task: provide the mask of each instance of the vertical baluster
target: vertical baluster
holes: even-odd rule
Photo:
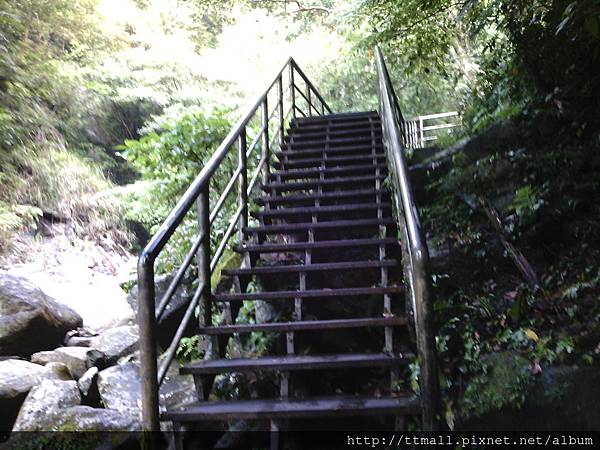
[[[285,126],[284,121],[284,117],[283,94],[283,74],[280,74],[278,78],[278,104],[279,126],[279,136],[280,144],[283,145],[284,141]]]
[[[197,255],[199,285],[203,287],[200,302],[199,326],[202,327],[212,326],[211,272],[210,265],[210,223],[209,219],[210,211],[210,206],[209,191],[210,181],[202,188],[197,201],[199,232],[203,237]],[[204,376],[196,386],[199,400],[204,400],[208,399],[213,377]],[[199,346],[205,346],[201,350],[205,350],[209,358],[214,357],[214,353],[217,349],[214,344],[214,339],[210,336],[204,336],[199,342]]]
[[[289,73],[291,104],[291,113],[292,119],[296,119],[296,107],[295,94],[294,71],[294,65],[293,61],[291,61],[289,67]]]
[[[248,185],[247,162],[247,139],[246,128],[244,127],[240,132],[238,143],[238,161],[240,172],[238,190],[238,203],[242,208],[242,212],[239,219],[238,232],[240,244],[244,241],[244,234],[243,229],[248,226],[248,198],[247,191]]]
[[[269,135],[269,116],[267,96],[266,95],[262,104],[262,115],[263,137],[262,154],[262,158],[264,162],[262,173],[262,180],[264,184],[268,183],[269,179],[270,167],[270,158]]]
[[[308,82],[306,82],[306,91],[308,107],[308,115],[309,117],[312,116],[312,109],[311,91],[310,86]]]
[[[423,121],[422,117],[419,117],[419,123],[420,137],[419,148],[423,148],[424,146],[424,138],[423,125]]]
[[[157,367],[157,352],[155,318],[155,295],[153,262],[146,256],[142,254],[138,266],[138,283],[139,287],[138,298],[138,318],[140,330],[140,349],[143,419],[143,431],[159,431],[159,409]],[[151,449],[153,439],[149,438],[144,444],[144,448]]]

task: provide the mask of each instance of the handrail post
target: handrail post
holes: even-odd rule
[[[247,191],[248,185],[247,162],[247,140],[246,129],[245,127],[240,131],[238,147],[238,162],[240,170],[238,193],[238,202],[242,209],[242,212],[239,219],[238,231],[239,235],[239,242],[242,243],[244,239],[244,229],[248,224],[248,198]]]
[[[279,136],[280,144],[283,145],[284,141],[285,128],[284,119],[283,91],[283,76],[281,73],[278,78],[278,105],[279,127]]]
[[[306,90],[308,106],[308,116],[311,116],[313,107],[312,109],[311,91],[310,86],[307,81],[306,86]]]
[[[268,101],[266,95],[262,104],[262,120],[263,132],[262,159],[264,162],[262,175],[263,183],[268,183],[269,179],[270,168],[269,125],[269,118]]]
[[[160,430],[159,415],[159,406],[157,370],[157,350],[155,320],[155,306],[154,261],[146,254],[142,253],[138,262],[138,320],[140,331],[140,357],[141,367],[140,371],[142,395],[142,423],[144,432],[155,432]]]
[[[202,242],[199,247],[197,257],[199,286],[203,287],[200,302],[199,327],[212,326],[212,301],[211,297],[212,293],[211,282],[210,253],[211,241],[210,222],[209,218],[210,214],[210,201],[209,194],[210,178],[206,184],[202,187],[198,197],[197,204],[198,220],[199,232],[202,237]],[[215,350],[211,348],[209,342],[209,351]],[[201,341],[198,345],[202,345]]]
[[[421,329],[416,333],[418,353],[420,364],[420,380],[423,429],[429,431],[437,430],[437,420],[436,416],[439,400],[439,391],[438,372],[436,353],[436,346],[433,316],[433,308],[431,302],[431,283],[428,274],[428,256],[424,253],[419,255],[413,260],[414,266],[414,275],[413,286],[416,298],[416,308],[417,326]]]
[[[295,94],[294,71],[294,65],[293,61],[291,61],[289,67],[289,75],[291,102],[291,113],[292,119],[296,119],[296,107]]]

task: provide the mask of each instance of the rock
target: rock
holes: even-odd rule
[[[33,386],[39,383],[45,371],[44,367],[29,362],[18,360],[8,360],[0,362],[0,399],[13,398],[22,394],[26,394]]]
[[[0,362],[0,412],[0,431],[5,430],[10,430],[29,391],[35,386],[44,380],[69,380],[71,379],[68,369],[64,364],[58,363],[49,363],[45,367],[40,365],[20,360],[8,360]]]
[[[141,420],[141,384],[139,364],[135,361],[120,365],[114,366],[99,372],[97,382],[100,395],[103,404],[106,408],[113,409],[136,420]],[[194,383],[191,376],[182,376],[178,375],[177,363],[173,363],[160,389],[159,397],[161,409],[178,404],[196,401]]]
[[[81,393],[84,397],[88,395],[93,384],[96,380],[97,375],[99,371],[97,367],[90,367],[85,373],[78,381],[78,386]]]
[[[73,381],[44,380],[42,383],[32,388],[25,400],[20,410],[12,431],[48,431],[53,429],[56,417],[62,415],[62,409],[74,406],[79,405],[81,401],[81,396],[77,386],[77,382]]]
[[[89,356],[90,348],[86,347],[61,347],[51,351],[38,352],[32,355],[31,361],[35,363],[44,365],[51,362],[59,362],[65,364],[68,368],[73,379],[78,379],[93,365]]]
[[[64,341],[64,345],[67,346],[86,347],[90,347],[92,338],[98,335],[98,333],[92,330],[85,328],[77,328],[79,329],[69,331],[66,335]]]
[[[116,411],[99,408],[94,408],[87,406],[76,406],[68,409],[61,412],[61,417],[57,418],[53,428],[60,430],[91,431],[114,432],[117,431],[140,431],[140,424],[131,418]],[[126,439],[130,436],[121,436],[120,439]]]
[[[68,368],[65,364],[58,362],[50,362],[45,365],[44,378],[47,379],[52,379],[66,381],[72,380],[72,375]]]
[[[95,442],[90,448],[115,448],[131,437],[130,435],[110,433],[116,431],[140,431],[139,423],[131,418],[123,415],[116,411],[79,405],[81,398],[77,383],[73,381],[45,381],[31,390],[17,418],[13,431],[21,431],[36,432],[53,431],[74,432],[91,431],[95,432],[90,438],[99,440],[97,446]],[[44,437],[44,448],[81,448],[81,435],[76,436],[72,434],[52,434]],[[13,434],[6,447],[10,449],[21,449],[32,444],[22,439],[35,439],[35,435],[19,433]],[[65,445],[65,438],[68,439],[72,436],[74,440],[71,445]],[[51,442],[55,437],[57,442]],[[86,439],[86,449],[89,443]]]
[[[68,307],[60,304],[48,296],[36,286],[24,278],[0,272],[0,355],[11,355],[28,356],[35,352],[54,348],[61,344],[64,336],[67,332],[82,325],[82,320],[80,316]]]
[[[91,346],[106,355],[107,361],[110,364],[116,363],[118,359],[134,352],[138,347],[139,336],[138,327],[135,325],[123,326],[110,329],[97,336],[92,339]]]
[[[507,351],[483,357],[487,361],[491,371],[485,383],[476,393],[478,408],[469,415],[464,414],[456,431],[497,430],[530,431],[535,430],[567,430],[596,431],[600,422],[600,370],[596,367],[564,366],[541,368],[541,373],[536,376],[532,374],[531,363],[516,352]],[[465,398],[460,401],[465,405]],[[520,405],[515,405],[517,398]]]
[[[164,348],[168,347],[176,331],[180,324],[186,309],[192,297],[193,293],[190,280],[184,279],[172,297],[157,325],[156,334],[159,345]],[[174,274],[156,275],[155,282],[155,290],[156,306],[158,304],[174,277]],[[127,299],[130,305],[137,315],[137,303],[138,287],[137,284],[133,286]],[[195,325],[191,320],[183,335],[189,337],[195,335]]]

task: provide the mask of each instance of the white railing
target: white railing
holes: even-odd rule
[[[461,125],[460,117],[457,111],[448,112],[417,116],[406,120],[406,127],[404,131],[406,144],[409,149],[417,149],[426,147],[428,142],[437,140],[443,130],[448,130]]]

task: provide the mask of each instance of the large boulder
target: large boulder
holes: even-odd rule
[[[55,422],[55,416],[60,415],[63,409],[74,406],[79,405],[81,401],[81,396],[76,381],[45,380],[38,385],[32,388],[21,408],[12,431],[47,431],[52,430]]]
[[[49,297],[37,287],[24,278],[0,272],[0,355],[15,355],[28,357],[34,352],[51,349],[60,345],[66,333],[82,325],[82,318],[72,310]]]
[[[462,416],[456,429],[460,431],[493,430],[565,430],[596,431],[600,422],[600,370],[596,367],[560,366],[543,368],[541,373],[533,375],[530,362],[516,352],[506,351],[482,357],[487,363],[489,372],[484,384],[480,385],[475,392],[469,389],[472,398],[461,398]],[[466,408],[471,405],[476,408]]]
[[[111,433],[117,431],[131,432],[140,430],[138,422],[116,411],[79,405],[81,398],[79,390],[75,381],[44,381],[30,391],[14,425],[13,431],[41,432],[50,431],[79,432],[84,431],[95,432],[85,436],[85,448],[118,448],[125,441],[131,438],[131,433]],[[38,435],[27,433],[14,433],[4,448],[10,449],[33,448],[32,441],[39,437],[44,448],[81,448],[82,436],[74,433],[55,433],[44,435]],[[94,439],[93,445],[89,440]]]
[[[188,279],[184,279],[173,295],[165,310],[157,324],[156,335],[159,344],[163,349],[168,347],[179,326],[191,299],[193,295],[192,282]],[[174,278],[174,274],[163,274],[155,277],[155,289],[156,307]],[[127,300],[137,315],[138,307],[137,297],[138,295],[138,287],[136,283],[131,290]],[[184,336],[193,336],[195,333],[195,325],[194,321],[190,321],[184,333]]]
[[[98,336],[92,338],[90,345],[93,348],[103,353],[106,357],[106,361],[110,364],[116,363],[119,358],[129,355],[137,350],[139,342],[139,333],[137,325],[127,325],[109,329]]]
[[[107,408],[112,409],[137,420],[141,420],[141,387],[140,368],[137,362],[133,361],[111,367],[99,372],[97,382],[98,388],[103,405]],[[189,403],[196,400],[194,381],[191,376],[179,376],[177,366],[174,362],[160,388],[159,398],[161,409],[183,403]]]
[[[35,386],[45,379],[64,379],[64,369],[67,367],[60,367],[56,365],[45,367],[25,361],[13,359],[9,360],[0,361],[0,433],[10,430],[22,404],[29,391]]]
[[[51,351],[44,351],[33,354],[30,361],[37,364],[45,365],[52,362],[64,363],[67,367],[73,379],[77,379],[83,376],[83,375],[89,368],[93,366],[95,351],[87,347],[61,347]]]

